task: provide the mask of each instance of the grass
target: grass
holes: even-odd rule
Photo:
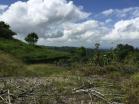
[[[53,81],[52,85],[57,88],[56,91],[58,91],[62,92],[61,94],[65,93],[67,97],[68,96],[70,95],[73,88],[77,88],[83,85],[89,86],[88,85],[89,82],[93,83],[92,87],[99,89],[103,94],[106,94],[106,97],[109,101],[124,102],[127,104],[134,104],[131,102],[139,102],[138,98],[139,92],[138,87],[139,89],[139,73],[135,74],[130,71],[127,66],[123,67],[117,66],[119,67],[114,66],[100,67],[95,67],[89,66],[91,67],[86,66],[82,67],[77,67],[75,71],[75,69],[69,70],[63,67],[57,66],[53,64],[24,64],[20,58],[19,59],[8,53],[2,52],[0,52],[0,77],[28,77],[26,78],[32,77],[36,77],[39,79],[40,77],[44,77],[46,79]],[[123,73],[123,72],[128,73],[129,78],[127,79]],[[138,70],[132,70],[136,72]],[[77,96],[81,97],[80,95]],[[79,73],[76,72],[79,71]],[[124,70],[129,70],[127,71]],[[64,88],[64,93],[63,91]]]
[[[2,77],[15,76],[19,76],[24,74],[25,75],[26,74],[26,70],[24,70],[25,68],[24,62],[23,64],[22,61],[6,53],[0,51],[0,76]]]
[[[77,63],[74,67],[69,67],[68,69],[63,67],[57,66],[56,65],[51,63],[51,65],[49,62],[57,61],[60,59],[67,58],[71,57],[69,53],[48,49],[45,47],[29,45],[26,44],[17,40],[0,40],[0,77],[38,77],[36,78],[44,77],[49,79],[50,80],[54,80],[52,84],[53,84],[54,87],[57,87],[57,89],[61,89],[61,93],[65,87],[70,91],[74,87],[79,87],[85,84],[87,86],[89,82],[93,83],[93,87],[97,88],[98,89],[107,96],[108,100],[112,101],[121,102],[125,102],[125,104],[138,104],[139,102],[138,97],[139,99],[139,71],[138,67],[130,64],[127,65],[122,63],[122,64],[119,63],[107,65],[102,67],[100,66],[91,65],[86,65]],[[36,63],[34,64],[27,64],[29,63]]]
[[[52,76],[64,75],[64,73],[68,73],[68,70],[62,67],[57,66],[53,64],[26,64],[19,59],[15,57],[10,54],[3,52],[0,51],[0,77],[24,77],[22,76],[29,77],[39,77],[37,76],[43,77],[50,76],[54,75]]]
[[[49,49],[45,47],[30,45],[24,43],[18,40],[12,40],[0,39],[0,50],[1,50],[5,52],[9,53],[21,59],[25,62],[30,63],[47,63],[55,61],[62,59],[66,59],[70,57],[70,54],[66,52],[61,52],[50,49]]]
[[[125,102],[127,104],[139,104],[139,73],[135,73],[137,74],[132,75],[130,79],[127,81],[126,81],[125,85],[123,85],[125,88],[126,95]]]
[[[62,67],[57,66],[52,64],[35,64],[33,65],[28,65],[27,68],[28,71],[33,73],[34,75],[33,76],[45,77],[48,76],[56,76],[54,77],[58,76],[62,76],[66,74],[69,74],[68,70]]]

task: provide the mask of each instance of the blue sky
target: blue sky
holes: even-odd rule
[[[86,11],[96,13],[109,9],[121,9],[130,7],[134,7],[139,6],[139,0],[73,0],[73,2],[77,5],[82,5]],[[1,0],[0,3],[3,4],[8,4],[8,5],[17,1],[19,0]],[[21,0],[24,1],[28,1],[26,0]],[[72,0],[68,0],[70,1]]]
[[[77,46],[77,47],[81,46],[90,47],[97,42],[99,42],[103,48],[109,47],[108,48],[119,43],[127,43],[139,47],[139,0],[73,0],[73,4],[70,2],[65,2],[70,0],[21,0],[25,2],[16,2],[19,0],[0,0],[0,21],[4,21],[10,25],[12,30],[19,34],[15,38],[22,40],[26,37],[28,33],[35,32],[39,35],[39,39],[38,44],[44,45],[55,46]],[[11,7],[10,4],[14,4]],[[84,8],[82,10],[80,6]]]
[[[83,5],[85,9],[85,10],[90,11],[94,13],[100,12],[108,9],[119,9],[126,8],[130,7],[139,6],[139,0],[72,0],[78,5]]]

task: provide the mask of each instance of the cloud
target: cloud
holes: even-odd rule
[[[139,7],[135,7],[122,9],[110,9],[102,12],[96,15],[93,15],[92,19],[90,19],[90,13],[84,11],[82,6],[77,6],[71,1],[69,2],[65,0],[30,0],[25,2],[21,1],[18,1],[14,3],[9,6],[1,7],[0,5],[0,10],[4,11],[0,13],[0,20],[4,21],[10,25],[13,31],[17,32],[18,35],[14,37],[22,40],[26,37],[28,33],[35,32],[39,35],[40,39],[39,38],[38,44],[44,45],[55,46],[80,46],[93,47],[96,42],[100,42],[103,48],[104,47],[108,47],[112,46],[111,42],[117,42],[114,44],[121,42],[128,43],[132,41],[132,44],[139,46],[139,42],[136,40],[139,39]]]
[[[139,11],[139,7],[128,7],[130,8],[118,9],[109,9],[102,12],[101,14],[107,17],[108,16],[120,18],[131,18],[129,19],[134,18],[139,16],[139,12],[137,11]]]
[[[133,45],[137,47],[139,47],[139,41],[138,43],[139,37],[139,7],[129,7],[131,8],[117,9],[110,9],[102,12],[96,15],[96,17],[94,16],[98,21],[103,21],[105,25],[105,27],[109,28],[109,32],[106,34],[102,36],[100,40],[104,43],[101,44],[104,44],[109,47],[113,44],[126,43]]]
[[[39,35],[40,39],[39,38],[38,44],[44,45],[61,46],[65,45],[68,46],[88,46],[92,47],[95,42],[99,42],[101,37],[108,31],[108,28],[101,22],[94,20],[89,20],[88,18],[90,14],[90,13],[84,11],[82,7],[78,7],[72,2],[68,2],[65,0],[30,0],[26,2],[23,2],[19,1],[9,6],[9,8],[0,16],[0,20],[2,20],[9,24],[10,24],[11,27],[13,31],[17,32],[18,35],[13,37],[23,40],[27,34],[31,32],[35,32]]]
[[[39,44],[53,45],[60,46],[77,46],[75,47],[80,46],[84,46],[93,47],[93,44],[97,43],[95,42],[100,42],[100,38],[104,36],[102,35],[105,34],[108,32],[108,28],[105,27],[104,24],[94,20],[90,20],[80,23],[69,23],[64,25],[64,30],[63,34],[64,34],[62,37],[50,39],[41,39],[39,42]]]
[[[139,40],[139,17],[136,18],[128,20],[122,20],[118,22],[114,25],[114,27],[109,34],[104,36],[103,39],[109,41],[117,41],[119,44],[119,42],[121,43],[136,44],[137,47],[139,44],[139,42],[136,41]]]
[[[108,9],[110,10],[103,11],[102,14],[106,16],[111,16],[109,15],[113,14],[114,10],[112,9]]]
[[[9,5],[0,5],[0,10],[5,10],[8,6]]]
[[[9,5],[1,5],[0,3],[0,14],[1,14],[5,11],[8,6]]]
[[[74,5],[72,1],[68,2],[65,0],[30,0],[26,2],[19,1],[14,3],[15,4],[10,5],[8,9],[0,16],[0,20],[2,20],[9,24],[10,24],[11,28],[19,34],[23,34],[24,36],[31,32],[35,32],[39,34],[40,37],[45,38],[52,38],[61,37],[62,35],[63,29],[63,25],[69,22],[78,22],[87,18],[90,14],[90,13],[85,12],[78,7]]]
[[[110,9],[103,11],[102,12],[95,15],[92,17],[99,21],[104,21],[107,25],[114,26],[115,23],[121,20],[126,20],[133,19],[139,17],[139,7],[128,7],[130,8],[118,9]]]

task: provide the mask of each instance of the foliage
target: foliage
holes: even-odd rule
[[[12,39],[12,36],[17,34],[11,30],[9,25],[1,21],[0,24],[0,38],[8,39]]]
[[[127,64],[138,66],[139,66],[139,51],[137,49],[136,51],[130,52],[125,59],[124,62]]]
[[[121,44],[117,45],[117,47],[115,48],[115,52],[117,56],[118,60],[119,61],[123,61],[129,53],[134,51],[134,47],[130,45],[127,44],[123,45],[125,44]]]
[[[86,48],[82,47],[81,47],[77,49],[76,52],[80,57],[85,57],[86,55]]]
[[[32,33],[28,34],[28,35],[25,39],[28,43],[34,45],[38,40],[38,35],[35,33]]]

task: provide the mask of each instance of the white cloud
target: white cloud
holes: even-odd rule
[[[103,39],[109,41],[115,41],[125,43],[129,43],[130,45],[130,42],[137,45],[135,46],[138,46],[139,44],[138,44],[139,42],[136,41],[139,40],[139,17],[137,18],[136,18],[128,20],[122,20],[118,22],[114,25],[114,27],[111,32],[107,35],[104,36]]]
[[[62,31],[63,31],[63,25],[67,23],[68,22],[79,22],[79,21],[87,18],[90,14],[83,11],[78,7],[73,4],[73,2],[68,2],[65,0],[30,0],[26,2],[23,2],[19,1],[13,4],[0,16],[0,20],[2,20],[11,25],[12,29],[18,33],[18,34],[22,34],[25,35],[31,32],[35,32],[39,34],[40,37],[47,38],[51,38],[60,37],[63,35],[59,32]]]
[[[108,9],[110,10],[106,10],[101,13],[106,16],[112,15],[111,14],[115,11],[113,9]]]
[[[134,18],[139,16],[139,7],[129,7],[131,8],[117,9],[111,9],[103,11],[101,14],[105,16],[109,16],[119,18],[129,18],[127,17],[131,18],[129,19]]]
[[[8,6],[9,5],[1,5],[0,3],[0,14],[3,13]]]
[[[129,41],[133,41],[132,44],[138,44],[137,39],[139,39],[139,7],[130,8],[122,9],[112,9],[104,11],[100,14],[98,14],[98,16],[107,18],[103,20],[102,21],[93,19],[87,19],[90,15],[90,13],[84,11],[82,6],[78,7],[72,2],[69,2],[65,0],[30,0],[26,2],[17,1],[19,2],[14,3],[8,7],[6,6],[1,9],[2,8],[0,5],[0,10],[5,10],[0,15],[0,20],[4,21],[10,25],[13,31],[17,32],[18,35],[14,37],[23,40],[27,34],[31,32],[35,32],[39,35],[40,39],[39,38],[38,44],[44,45],[57,46],[82,46],[93,47],[96,42],[100,42],[102,45],[102,47],[107,47],[111,46],[111,43],[116,41],[119,42],[124,41],[122,42],[128,43]]]
[[[5,10],[8,6],[9,5],[0,5],[0,10]]]
[[[9,7],[0,17],[0,19],[11,25],[12,29],[13,30],[19,34],[20,35],[18,35],[14,37],[23,40],[27,34],[31,32],[37,32],[40,38],[38,44],[46,45],[61,46],[65,45],[72,46],[84,46],[82,45],[89,46],[93,45],[93,41],[96,42],[100,41],[100,37],[102,37],[104,33],[105,34],[108,29],[104,25],[104,24],[98,21],[94,20],[86,20],[90,14],[91,13],[84,12],[82,6],[78,7],[71,2],[67,2],[66,0],[30,0],[26,2],[23,2],[19,1],[9,6]],[[85,22],[80,22],[83,21]]]
[[[88,21],[80,23],[69,23],[64,25],[64,29],[63,36],[58,38],[48,39],[41,39],[39,42],[39,44],[53,45],[60,46],[71,45],[74,46],[84,46],[93,47],[93,44],[97,42],[100,42],[100,38],[104,36],[102,35],[107,33],[105,32],[108,32],[108,28],[105,27],[104,24],[94,20],[88,20]]]

